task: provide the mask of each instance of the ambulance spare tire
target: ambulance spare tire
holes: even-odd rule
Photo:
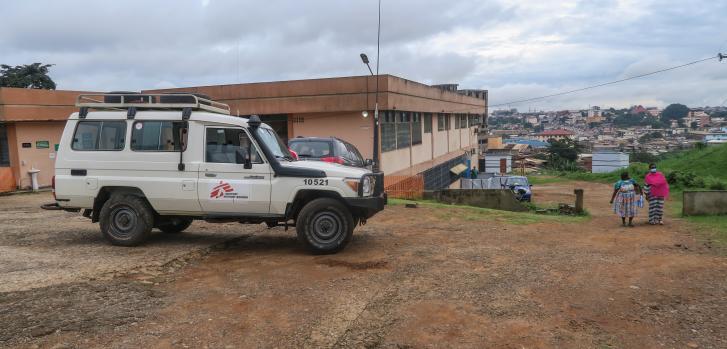
[[[331,198],[320,198],[311,201],[303,207],[297,218],[296,227],[298,239],[312,252],[318,254],[329,254],[338,252],[346,246],[351,239],[354,228],[354,221],[350,212],[345,205],[338,200]]]

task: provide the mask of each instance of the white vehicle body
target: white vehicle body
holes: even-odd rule
[[[143,198],[152,209],[155,220],[183,217],[187,219],[234,220],[244,223],[266,223],[270,226],[296,219],[302,207],[313,199],[326,197],[337,200],[348,210],[355,224],[368,218],[383,208],[385,199],[382,188],[383,176],[364,169],[317,161],[296,161],[278,155],[289,155],[286,149],[281,150],[274,142],[280,143],[274,131],[255,117],[255,121],[206,110],[197,97],[191,97],[198,108],[166,106],[156,109],[154,103],[129,103],[101,104],[99,110],[83,109],[69,117],[59,145],[54,182],[55,197],[59,208],[69,210],[83,209],[86,216],[98,222],[105,201],[115,193],[122,192]],[[121,110],[109,109],[121,105]]]

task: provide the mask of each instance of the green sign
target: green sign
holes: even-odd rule
[[[48,149],[49,147],[49,141],[36,141],[36,149]]]

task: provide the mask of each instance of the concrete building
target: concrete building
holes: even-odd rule
[[[478,135],[485,127],[487,102],[487,90],[458,90],[455,84],[445,85],[449,88],[434,87],[389,75],[380,75],[378,79],[379,90],[378,99],[380,118],[380,168],[389,176],[412,176],[437,166],[446,166],[457,158],[470,159],[477,164]],[[373,75],[335,78],[193,87],[173,89],[141,91],[147,93],[184,92],[202,93],[230,106],[233,114],[243,116],[256,114],[273,127],[284,140],[296,137],[319,136],[334,136],[348,141],[357,147],[365,158],[373,158],[373,118],[376,99],[376,79]],[[78,91],[52,91],[3,88],[0,92],[0,184],[0,190],[30,187],[28,171],[32,168],[40,169],[40,186],[50,186],[54,165],[54,145],[58,143],[65,121],[69,115],[77,110],[74,104]],[[363,116],[363,111],[368,112],[368,117]]]
[[[390,75],[380,75],[379,79],[380,147],[381,151],[380,158],[381,170],[388,175],[415,175],[467,152],[476,164],[477,132],[486,115],[487,93],[474,94],[473,90],[458,91],[455,84],[430,86]],[[148,93],[179,92],[193,92],[205,94],[218,101],[229,104],[234,114],[245,115],[256,114],[261,116],[262,120],[275,128],[281,138],[337,136],[354,144],[365,158],[373,158],[373,117],[376,98],[376,78],[372,76],[351,77],[211,86],[143,91]],[[364,118],[361,111],[367,111],[369,116]]]

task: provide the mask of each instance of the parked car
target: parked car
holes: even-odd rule
[[[363,168],[369,165],[370,161],[364,160],[357,148],[350,143],[338,138],[332,137],[299,137],[289,140],[289,148],[296,153],[300,160],[306,160],[321,161],[355,167]]]
[[[511,176],[507,178],[505,183],[506,187],[513,191],[516,197],[520,201],[525,201],[530,202],[532,197],[532,193],[531,189],[532,185],[529,184],[527,177],[521,176]]]

